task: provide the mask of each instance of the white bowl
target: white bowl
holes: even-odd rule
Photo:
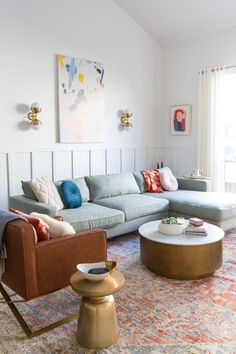
[[[96,281],[102,280],[106,278],[116,267],[117,266],[117,262],[113,261],[103,261],[105,262],[87,263],[79,264],[77,265],[77,269],[81,275],[85,278],[89,280]],[[99,274],[94,274],[88,273],[88,271],[93,268],[107,268],[109,271],[105,273]]]
[[[186,227],[186,225],[184,224],[166,224],[160,223],[158,227],[158,231],[161,233],[168,235],[177,235],[182,234]]]

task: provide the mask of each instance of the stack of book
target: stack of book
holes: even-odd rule
[[[188,235],[194,235],[203,236],[207,236],[206,223],[203,223],[203,225],[197,226],[198,225],[194,225],[190,223],[189,223],[186,228],[185,230],[185,234]]]

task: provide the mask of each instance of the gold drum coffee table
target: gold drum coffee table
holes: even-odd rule
[[[162,221],[158,220],[144,224],[139,228],[140,238],[140,244],[141,260],[150,270],[159,275],[169,278],[184,280],[198,279],[206,277],[214,273],[222,264],[222,242],[224,235],[224,231],[220,228],[214,225],[207,223],[206,227],[208,234],[207,236],[182,235],[166,235],[158,232],[158,224]]]
[[[119,334],[117,320],[115,304],[113,294],[119,291],[124,285],[124,276],[117,270],[113,270],[104,280],[96,281],[87,280],[78,272],[72,275],[70,282],[73,290],[82,296],[81,302],[76,336],[78,343],[84,347],[97,350],[108,347],[117,342]]]

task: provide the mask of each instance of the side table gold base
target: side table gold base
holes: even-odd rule
[[[80,310],[78,323],[77,332],[76,336],[78,343],[84,347],[92,349],[100,349],[108,347],[112,345],[117,342],[119,334],[117,320],[115,304],[113,294],[108,296],[100,297],[97,298],[83,297],[80,306]]]

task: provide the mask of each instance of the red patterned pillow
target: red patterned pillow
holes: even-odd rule
[[[49,228],[47,224],[39,219],[30,215],[24,213],[20,211],[13,208],[10,208],[9,211],[19,215],[26,219],[34,228],[36,232],[37,236],[37,240],[38,242],[48,240],[49,238],[49,234],[48,232]]]
[[[148,170],[142,171],[143,177],[144,175],[144,179],[146,190],[147,192],[158,193],[162,193],[163,191],[163,189],[160,182],[160,174],[158,170],[156,169],[152,170]]]

